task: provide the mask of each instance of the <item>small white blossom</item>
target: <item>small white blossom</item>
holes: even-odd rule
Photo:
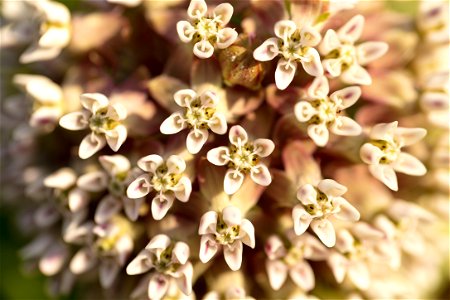
[[[298,63],[302,64],[304,70],[309,74],[313,76],[321,76],[323,73],[323,69],[318,51],[314,47],[318,45],[321,39],[321,35],[314,27],[307,25],[300,29],[292,20],[283,20],[277,22],[274,27],[274,32],[277,37],[269,38],[253,51],[253,55],[256,60],[261,61],[269,61],[273,59],[277,56],[280,56],[275,73],[275,82],[278,89],[283,90],[287,88],[292,81],[295,75],[297,69]]]
[[[191,42],[194,44],[193,49],[193,53],[199,58],[208,58],[212,56],[214,52],[214,48],[225,49],[235,42],[238,36],[237,32],[231,28],[225,27],[230,20],[233,13],[233,6],[228,3],[223,3],[216,6],[211,14],[208,11],[206,3],[204,0],[191,0],[190,4],[187,11],[190,21],[179,21],[177,24],[177,30],[180,40],[185,43]]]
[[[212,149],[207,153],[207,157],[208,161],[215,165],[220,166],[228,165],[229,169],[225,175],[224,182],[224,192],[230,195],[235,193],[241,186],[244,180],[245,175],[250,172],[250,176],[255,183],[264,186],[268,186],[271,182],[271,176],[267,166],[260,162],[260,159],[268,156],[273,152],[275,145],[270,139],[257,139],[253,141],[249,141],[247,133],[241,126],[237,125],[230,128],[229,134],[229,138],[231,145],[227,147],[223,146]]]
[[[324,69],[330,77],[340,77],[346,83],[351,84],[370,85],[372,81],[371,77],[367,71],[362,67],[385,54],[388,49],[388,45],[383,42],[376,42],[372,41],[363,43],[355,46],[355,42],[359,39],[362,33],[365,19],[362,15],[357,15],[350,20],[337,31],[329,29],[326,33],[319,48],[320,53],[323,57],[322,61]]]
[[[153,154],[144,157],[139,160],[137,164],[144,171],[149,173],[144,174],[135,179],[127,188],[127,196],[132,199],[144,197],[154,190],[156,194],[152,201],[151,209],[154,220],[161,220],[173,204],[175,198],[183,202],[188,202],[192,188],[190,179],[184,173],[186,166],[185,161],[180,157],[176,155],[172,155],[165,161],[160,155]]]
[[[180,107],[184,108],[184,111],[174,113],[165,120],[161,125],[160,129],[163,134],[175,134],[186,128],[190,129],[186,142],[187,148],[190,153],[195,154],[199,152],[208,139],[208,129],[218,134],[226,134],[227,126],[225,115],[216,111],[219,100],[215,93],[207,91],[198,96],[195,91],[188,89],[184,89],[175,93],[174,97],[175,101]]]
[[[345,198],[341,197],[347,191],[346,187],[330,179],[324,179],[319,182],[316,187],[310,184],[303,185],[297,192],[297,197],[301,204],[296,205],[293,209],[292,214],[295,233],[299,235],[303,234],[307,229],[310,226],[324,244],[328,247],[333,247],[336,242],[336,236],[334,227],[329,217],[333,216],[339,219],[347,221],[358,221],[360,217],[358,210],[351,205]]]
[[[104,147],[106,142],[112,150],[116,152],[126,140],[127,136],[127,128],[122,123],[127,116],[127,112],[125,108],[118,103],[114,104],[110,104],[107,97],[97,92],[92,94],[83,94],[80,98],[81,103],[85,110],[80,112],[73,112],[66,115],[61,118],[59,123],[63,127],[70,130],[80,130],[88,128],[92,131],[82,141],[79,148],[79,156],[83,159],[87,159]]]
[[[239,208],[232,206],[228,206],[220,213],[213,211],[209,211],[202,216],[198,232],[201,236],[199,258],[204,263],[208,262],[223,246],[224,257],[227,264],[233,272],[240,269],[242,263],[243,243],[252,248],[255,248],[255,239],[253,223],[246,219],[242,219],[241,212]]]
[[[327,78],[323,76],[316,78],[308,89],[305,101],[298,102],[295,106],[294,111],[297,121],[308,123],[307,132],[311,139],[319,146],[325,146],[329,138],[329,128],[334,134],[346,136],[355,136],[360,134],[362,130],[359,124],[348,117],[338,115],[345,109],[351,106],[357,101],[361,94],[361,89],[356,86],[348,87],[337,91],[328,96],[329,90],[329,86]]]
[[[422,128],[408,128],[398,127],[398,121],[390,123],[382,123],[378,124],[373,127],[369,136],[371,141],[363,145],[360,150],[360,154],[362,161],[369,165],[369,170],[372,175],[394,191],[398,190],[397,178],[395,172],[398,172],[414,176],[423,176],[426,172],[426,168],[418,159],[411,155],[401,151],[402,147],[411,145],[422,139],[426,134],[426,130]]]
[[[183,242],[174,242],[167,236],[163,234],[159,234],[153,238],[148,244],[129,264],[126,269],[127,275],[133,275],[142,274],[154,270],[148,282],[148,297],[151,299],[162,299],[168,291],[170,286],[171,280],[174,278],[178,287],[186,296],[192,294],[192,283],[193,269],[192,265],[188,260],[190,253],[189,246]]]

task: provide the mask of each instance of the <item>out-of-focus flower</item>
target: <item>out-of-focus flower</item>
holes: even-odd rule
[[[348,117],[339,115],[343,110],[351,106],[357,101],[361,94],[361,89],[356,86],[348,87],[333,93],[328,97],[329,90],[329,86],[327,78],[323,76],[315,79],[307,91],[306,98],[296,104],[294,110],[297,120],[301,122],[307,122],[308,126],[308,134],[317,146],[324,146],[328,143],[329,135],[328,127],[334,133],[338,135],[351,136],[355,136],[360,134],[362,130],[358,123]]]
[[[336,242],[336,237],[335,230],[332,223],[328,218],[332,216],[345,221],[358,221],[360,217],[360,213],[345,199],[341,197],[347,190],[346,186],[341,185],[335,181],[330,179],[323,179],[315,186],[308,184],[304,185],[298,190],[297,197],[301,204],[296,205],[293,209],[292,214],[295,233],[299,235],[303,234],[307,229],[310,226],[324,244],[328,247],[333,247]]]
[[[311,267],[305,259],[318,260],[324,260],[327,256],[327,249],[314,237],[306,233],[299,237],[291,231],[287,234],[290,245],[287,250],[281,238],[275,235],[270,236],[266,243],[264,250],[268,258],[266,261],[266,269],[271,287],[275,290],[279,290],[285,282],[288,274],[295,284],[305,291],[309,291],[313,289],[315,285],[315,280],[313,271]]]
[[[417,21],[418,28],[424,33],[425,38],[428,42],[435,43],[443,43],[449,41],[449,3],[446,1],[420,1],[419,9],[419,13]]]
[[[257,139],[252,142],[249,141],[247,133],[243,127],[237,125],[230,128],[229,134],[230,146],[223,146],[212,149],[207,153],[207,157],[208,161],[215,165],[220,166],[228,165],[228,169],[224,179],[224,191],[230,195],[235,193],[241,186],[244,180],[245,175],[249,172],[253,181],[263,186],[268,186],[271,182],[271,175],[266,165],[260,163],[260,159],[269,156],[273,151],[275,147],[274,143],[268,139]]]
[[[82,141],[78,151],[80,158],[87,159],[104,147],[106,142],[113,151],[118,151],[121,146],[125,141],[127,137],[127,128],[121,123],[127,116],[127,112],[123,106],[118,103],[114,104],[110,104],[107,97],[98,93],[84,94],[80,96],[80,101],[85,110],[78,112],[73,112],[66,115],[61,118],[59,123],[63,127],[70,130],[80,130],[88,128],[92,131]]]
[[[159,234],[151,239],[147,246],[129,263],[126,269],[127,274],[134,275],[145,273],[154,270],[148,282],[148,297],[151,299],[162,299],[168,291],[172,278],[175,279],[177,287],[186,295],[192,294],[192,283],[193,269],[192,265],[188,260],[190,253],[189,246],[183,242],[176,242],[170,239],[167,235]]]
[[[231,286],[221,295],[219,292],[215,291],[211,291],[206,294],[202,299],[205,300],[218,300],[222,299],[227,300],[233,300],[237,299],[244,300],[254,300],[256,299],[250,296],[247,296],[245,289],[241,287],[237,286]]]
[[[305,71],[312,76],[319,76],[323,74],[323,69],[318,51],[314,47],[320,43],[321,39],[320,33],[312,25],[305,25],[300,30],[293,21],[287,20],[283,20],[275,23],[274,30],[276,37],[270,38],[263,42],[259,47],[255,49],[253,55],[256,60],[261,61],[269,61],[280,55],[275,74],[275,81],[277,88],[283,90],[287,88],[294,78],[297,68],[297,64],[301,63]]]
[[[176,155],[172,155],[166,160],[157,154],[153,154],[144,157],[139,160],[137,164],[144,171],[149,173],[144,174],[135,179],[127,188],[127,196],[132,199],[144,197],[154,190],[156,194],[152,201],[151,209],[153,218],[157,220],[162,219],[173,204],[175,198],[183,202],[188,202],[192,188],[190,179],[184,175],[186,164],[182,158]]]
[[[192,22],[184,21],[179,21],[177,24],[177,30],[180,40],[185,43],[191,42],[194,43],[193,52],[198,58],[208,58],[212,56],[214,52],[214,48],[223,49],[234,43],[238,36],[237,32],[233,29],[228,27],[224,28],[230,20],[233,13],[233,6],[228,3],[223,3],[214,8],[212,14],[209,14],[205,0],[191,0],[187,12]]]
[[[449,126],[450,113],[449,110],[449,72],[448,71],[444,72],[438,72],[431,75],[423,88],[424,91],[421,96],[420,100],[420,104],[422,108],[425,112],[430,123],[437,126],[444,128],[448,128]]]
[[[140,3],[141,5],[142,0],[107,0],[108,2],[113,3],[119,4],[130,7],[134,7],[139,5]]]
[[[381,123],[374,126],[371,131],[369,136],[371,141],[363,145],[360,150],[360,155],[362,160],[369,165],[369,170],[372,175],[394,191],[398,190],[396,171],[402,173],[414,176],[421,176],[426,173],[426,169],[422,162],[413,156],[407,153],[400,151],[402,147],[411,145],[423,138],[426,134],[426,130],[422,128],[408,128],[398,127],[398,121],[390,123]]]
[[[199,152],[208,139],[208,129],[218,134],[225,134],[227,129],[227,123],[224,114],[215,111],[219,100],[215,93],[207,91],[198,96],[195,91],[188,89],[177,91],[174,96],[175,102],[181,107],[185,109],[184,112],[178,112],[174,113],[162,123],[160,129],[163,134],[175,134],[186,128],[190,129],[186,142],[187,148],[190,153],[195,154]]]
[[[210,261],[213,256],[223,247],[224,257],[227,264],[233,271],[240,269],[242,263],[243,243],[252,248],[255,248],[255,232],[253,224],[248,219],[242,219],[241,212],[239,208],[232,206],[228,206],[219,213],[214,211],[209,211],[202,216],[198,232],[201,236],[199,258],[204,263]]]
[[[322,60],[323,66],[329,77],[340,77],[343,82],[350,84],[370,85],[372,81],[368,72],[362,67],[386,53],[388,49],[388,45],[383,42],[367,42],[354,46],[355,42],[360,38],[364,24],[364,17],[361,15],[357,15],[350,20],[337,31],[330,29],[327,31],[319,47],[320,53],[324,56]]]

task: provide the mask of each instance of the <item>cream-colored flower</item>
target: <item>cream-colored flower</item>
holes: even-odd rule
[[[253,224],[248,220],[242,218],[240,209],[233,206],[228,206],[219,213],[214,211],[209,211],[202,216],[198,232],[201,236],[199,258],[204,263],[210,261],[215,254],[223,247],[224,257],[227,264],[234,271],[240,269],[242,263],[243,243],[252,248],[255,248],[255,237]]]
[[[328,96],[329,90],[329,86],[327,78],[323,76],[315,79],[307,91],[306,98],[296,104],[294,108],[295,115],[298,121],[308,123],[307,133],[317,146],[325,146],[329,138],[329,128],[334,134],[346,136],[355,136],[360,134],[362,130],[359,124],[348,117],[339,115],[345,109],[351,106],[357,101],[361,94],[361,89],[356,86],[351,86],[335,92]]]
[[[425,38],[428,42],[435,43],[444,43],[449,41],[449,5],[448,1],[420,1],[418,18],[417,23],[419,30],[423,33]]]
[[[198,96],[195,91],[188,89],[184,89],[175,93],[174,97],[175,102],[185,110],[181,112],[175,112],[162,123],[160,129],[163,134],[175,134],[186,128],[190,129],[186,142],[187,148],[190,153],[194,154],[198,153],[206,142],[209,136],[208,129],[218,134],[226,134],[227,126],[225,115],[216,110],[219,100],[217,96],[214,92],[207,91]]]
[[[276,37],[270,38],[253,51],[253,57],[259,61],[269,61],[280,55],[275,73],[275,82],[278,89],[283,90],[287,88],[292,81],[295,75],[297,68],[299,62],[305,71],[312,76],[321,76],[323,73],[323,69],[318,51],[314,47],[318,45],[321,40],[321,36],[317,29],[308,25],[303,26],[303,28],[297,28],[297,25],[292,20],[283,20],[277,22],[274,27]]]
[[[79,149],[79,154],[80,158],[85,159],[89,158],[101,149],[107,144],[114,152],[118,151],[121,146],[125,141],[127,137],[127,129],[122,123],[127,116],[127,111],[120,103],[111,104],[106,96],[97,93],[91,94],[83,94],[80,98],[81,103],[85,110],[78,112],[72,112],[62,117],[59,122],[62,127],[71,130],[80,130],[89,128],[92,132],[84,138],[81,143]]]
[[[208,13],[206,2],[203,0],[191,0],[190,4],[187,11],[190,21],[179,21],[177,24],[177,30],[180,40],[185,43],[191,42],[194,44],[193,49],[193,53],[199,58],[208,58],[212,56],[215,48],[222,49],[226,48],[235,42],[238,36],[237,32],[231,28],[225,27],[230,20],[233,13],[233,6],[228,3],[222,3],[215,7],[212,13]]]
[[[426,134],[426,130],[422,128],[408,128],[398,127],[398,121],[388,123],[382,123],[378,124],[373,127],[369,136],[371,141],[363,145],[360,150],[360,154],[362,161],[369,165],[369,170],[372,175],[394,191],[398,190],[397,178],[395,172],[398,172],[414,176],[421,176],[426,173],[426,169],[422,162],[413,156],[407,153],[400,151],[402,147],[411,145],[422,139]]]
[[[450,117],[449,104],[449,70],[442,72],[437,72],[430,75],[423,88],[423,92],[420,98],[420,104],[422,108],[427,116],[428,121],[434,125],[444,128],[449,128],[449,121]]]
[[[183,202],[188,202],[192,188],[190,179],[184,173],[186,166],[185,161],[180,157],[176,155],[171,155],[166,161],[159,155],[153,154],[144,157],[139,160],[137,164],[144,171],[149,173],[140,176],[133,181],[127,188],[127,196],[132,199],[144,197],[152,191],[156,193],[152,201],[151,209],[154,220],[161,220],[167,213],[170,208],[173,204],[175,198]]]
[[[241,126],[237,125],[230,128],[229,134],[229,138],[231,145],[227,147],[223,146],[212,149],[207,153],[207,157],[208,161],[215,165],[219,166],[228,165],[229,169],[225,175],[224,182],[224,192],[230,195],[239,190],[244,180],[245,175],[250,172],[250,176],[255,183],[264,186],[268,186],[271,182],[271,176],[267,166],[260,162],[260,159],[268,156],[273,152],[275,145],[270,139],[257,139],[253,141],[249,141],[247,133]]]

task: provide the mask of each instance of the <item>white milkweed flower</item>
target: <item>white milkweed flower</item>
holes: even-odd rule
[[[176,242],[170,239],[167,235],[160,234],[153,237],[148,244],[127,266],[126,271],[128,275],[135,275],[145,273],[153,270],[148,283],[148,297],[151,299],[162,299],[168,291],[172,278],[175,279],[178,288],[186,295],[192,294],[192,285],[193,269],[192,265],[188,260],[190,253],[189,246],[183,242]]]
[[[308,135],[318,146],[325,146],[329,138],[329,128],[334,134],[348,136],[355,136],[360,134],[362,130],[359,124],[348,117],[338,115],[345,109],[351,106],[357,101],[361,94],[361,89],[356,86],[349,87],[336,91],[329,96],[329,86],[327,78],[323,76],[315,79],[307,91],[305,101],[301,101],[296,104],[294,108],[295,115],[298,121],[308,123],[307,129]]]
[[[304,70],[309,74],[313,76],[321,76],[323,73],[323,69],[318,51],[314,47],[320,43],[321,39],[320,33],[313,27],[309,25],[305,25],[300,29],[292,20],[283,20],[277,22],[274,27],[275,37],[270,38],[263,42],[259,47],[254,50],[253,55],[254,59],[260,61],[269,61],[273,59],[277,56],[280,56],[275,73],[275,82],[278,89],[283,90],[287,88],[292,81],[295,75],[297,69],[298,63],[302,64]]]
[[[190,153],[195,154],[199,152],[208,139],[208,129],[218,134],[226,134],[227,126],[225,115],[216,111],[219,100],[216,94],[210,91],[207,91],[198,96],[195,91],[188,89],[184,89],[175,93],[174,97],[175,101],[180,107],[184,108],[184,112],[177,112],[168,117],[161,125],[160,129],[163,134],[175,134],[186,128],[190,129],[186,142],[187,148]]]
[[[127,116],[127,111],[120,103],[111,104],[105,95],[97,93],[81,94],[80,101],[85,110],[78,112],[73,112],[63,116],[59,122],[62,127],[71,130],[80,130],[89,128],[92,132],[84,138],[81,143],[79,149],[79,156],[83,159],[87,159],[104,147],[106,142],[113,151],[118,151],[121,146],[125,141],[127,137],[127,128],[122,123]]]
[[[127,196],[132,199],[144,197],[154,190],[156,194],[152,201],[151,209],[154,220],[161,220],[173,204],[175,198],[183,202],[188,202],[192,190],[191,181],[184,173],[186,166],[185,161],[180,157],[176,155],[172,155],[165,160],[159,155],[153,154],[141,158],[137,163],[140,169],[148,173],[140,176],[133,181],[127,188]]]
[[[269,156],[273,151],[275,147],[274,143],[268,139],[257,139],[253,141],[249,141],[247,133],[243,127],[237,125],[230,128],[229,134],[230,146],[223,146],[212,149],[207,153],[207,160],[213,164],[218,166],[222,166],[228,164],[229,168],[225,175],[224,182],[224,192],[230,195],[235,193],[241,186],[244,180],[245,175],[249,172],[253,181],[263,186],[268,186],[271,182],[271,176],[267,166],[260,162],[260,159]]]
[[[322,58],[323,67],[330,77],[340,77],[343,82],[350,84],[370,85],[372,81],[371,77],[367,71],[362,67],[385,54],[388,49],[388,45],[384,42],[380,42],[372,41],[363,43],[358,45],[353,45],[360,37],[362,33],[365,19],[362,15],[357,15],[350,20],[340,28],[337,32],[330,28],[324,36],[319,48]]]
[[[422,162],[413,156],[407,153],[400,151],[402,147],[411,145],[422,139],[426,134],[426,130],[422,128],[408,128],[398,127],[398,121],[388,123],[381,123],[374,126],[371,131],[369,136],[371,141],[363,145],[360,150],[360,155],[362,160],[369,165],[369,170],[372,175],[383,183],[392,190],[397,191],[398,187],[396,172],[398,172],[414,176],[421,176],[426,173],[426,169]]]
[[[214,211],[209,211],[202,216],[198,232],[201,236],[199,256],[200,260],[204,263],[208,262],[223,246],[224,257],[227,264],[233,272],[240,269],[242,263],[243,243],[252,248],[255,248],[255,237],[253,224],[248,219],[242,219],[241,212],[239,208],[232,206],[228,206],[219,213]]]
[[[346,187],[330,179],[324,179],[319,182],[316,187],[310,184],[303,185],[297,192],[297,197],[301,204],[296,205],[293,209],[292,214],[295,233],[299,235],[303,234],[307,229],[310,226],[324,244],[328,247],[333,247],[336,242],[336,236],[334,227],[332,223],[329,219],[332,216],[345,221],[358,221],[360,217],[358,210],[351,205],[342,195],[348,191]]]
[[[270,236],[266,243],[264,250],[268,258],[265,265],[271,287],[275,290],[279,290],[286,281],[288,274],[295,284],[305,291],[309,291],[313,289],[315,285],[315,279],[313,271],[310,265],[305,259],[318,260],[324,260],[328,253],[326,248],[314,237],[306,233],[301,236],[296,236],[291,230],[287,235],[290,245],[287,249],[279,236],[275,235]]]
[[[440,43],[444,43],[449,41],[449,5],[448,1],[420,1],[419,8],[418,18],[417,23],[419,29],[424,35],[425,39],[429,42],[437,44]]]
[[[216,6],[211,14],[208,14],[206,2],[203,0],[191,0],[187,12],[191,22],[185,20],[177,22],[177,30],[180,40],[185,43],[191,42],[194,43],[193,52],[198,58],[208,58],[212,56],[215,48],[224,49],[234,43],[238,36],[237,32],[232,28],[225,27],[230,20],[234,10],[232,5],[228,3],[223,3]]]

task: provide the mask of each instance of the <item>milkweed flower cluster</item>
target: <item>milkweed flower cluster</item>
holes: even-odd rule
[[[19,250],[25,271],[48,277],[48,292],[54,297],[97,299],[320,299],[338,298],[351,299],[441,298],[440,289],[448,280],[448,272],[441,272],[448,264],[449,171],[448,52],[449,48],[448,3],[444,1],[422,1],[392,4],[387,1],[221,1],[189,0],[155,1],[130,0],[84,1],[64,4],[50,0],[2,2],[1,49],[5,71],[1,92],[5,95],[1,111],[2,205],[15,214],[6,217],[30,241]],[[3,294],[8,298],[23,297],[7,286]],[[7,248],[15,244],[16,234],[5,234]],[[41,297],[33,289],[28,297]]]

